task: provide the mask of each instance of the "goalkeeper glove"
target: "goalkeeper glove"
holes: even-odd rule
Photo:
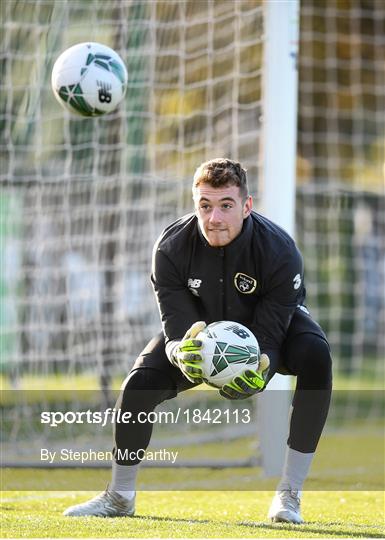
[[[251,370],[247,370],[241,375],[236,376],[231,382],[223,386],[219,391],[222,396],[228,399],[245,399],[254,394],[262,391],[266,385],[266,380],[269,369],[270,361],[268,356],[263,353],[260,358],[259,366],[257,371]]]
[[[172,361],[174,365],[180,369],[185,377],[192,383],[198,384],[203,382],[202,376],[203,374],[202,369],[198,364],[203,360],[200,352],[202,345],[202,341],[194,339],[206,326],[206,323],[202,321],[196,321],[186,333],[180,342],[175,348],[172,354]]]

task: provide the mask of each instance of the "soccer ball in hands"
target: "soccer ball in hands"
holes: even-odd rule
[[[260,359],[260,348],[257,340],[251,331],[240,323],[229,321],[219,321],[208,325],[194,338],[202,341],[201,355],[202,357],[203,380],[208,384],[217,388],[221,388],[224,384],[230,383],[234,377],[243,373],[248,368],[255,371],[258,370]]]
[[[128,76],[125,64],[117,53],[107,46],[92,42],[87,42],[72,46],[61,54],[56,61],[53,68],[51,80],[52,87],[55,97],[64,108],[73,113],[86,117],[93,117],[112,112],[122,100],[126,92]]]

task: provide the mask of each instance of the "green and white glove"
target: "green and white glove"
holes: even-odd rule
[[[245,399],[261,391],[265,388],[267,375],[269,370],[270,362],[269,358],[264,352],[260,358],[259,366],[257,371],[249,369],[247,370],[241,375],[234,378],[231,383],[224,385],[219,391],[222,396],[228,399]]]
[[[199,364],[202,362],[201,350],[202,344],[201,340],[194,339],[207,325],[202,321],[196,321],[186,333],[178,345],[177,345],[172,353],[172,363],[181,370],[183,374],[190,382],[198,384],[203,382],[202,375],[203,374],[202,369]]]

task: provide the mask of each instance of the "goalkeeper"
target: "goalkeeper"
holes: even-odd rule
[[[295,375],[297,382],[292,407],[283,473],[267,516],[274,522],[302,523],[300,504],[302,487],[308,473],[328,413],[332,384],[331,359],[328,342],[322,329],[312,318],[304,305],[305,297],[302,257],[290,236],[278,226],[252,210],[252,199],[248,192],[246,173],[240,163],[227,159],[215,159],[202,164],[195,173],[193,183],[194,212],[177,220],[164,230],[154,247],[151,278],[160,312],[164,332],[152,339],[139,356],[124,383],[117,405],[124,412],[131,412],[133,418],[142,411],[149,413],[160,403],[202,382],[200,363],[200,342],[194,338],[205,325],[220,320],[231,320],[244,324],[255,334],[262,352],[259,371],[247,370],[219,392],[227,399],[243,399],[261,391],[276,372]],[[68,516],[132,516],[135,510],[135,482],[140,460],[122,461],[118,459],[126,449],[126,455],[148,447],[152,430],[152,423],[115,424],[115,444],[111,483],[105,492],[85,503],[68,508],[64,514]]]

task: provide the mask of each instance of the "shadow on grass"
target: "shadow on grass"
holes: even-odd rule
[[[159,516],[143,516],[136,514],[129,519],[140,519],[151,522],[151,521],[168,522],[187,523],[198,524],[202,524],[215,523],[211,520],[201,519],[175,518],[171,517]]]
[[[314,533],[328,536],[333,535],[333,537],[357,538],[361,538],[367,534],[371,538],[384,538],[384,533],[379,531],[382,527],[378,526],[379,532],[373,532],[373,527],[364,525],[351,524],[352,527],[356,528],[360,528],[364,529],[353,533],[351,529],[347,530],[335,530],[331,528],[335,526],[341,527],[341,524],[336,522],[330,522],[330,528],[325,528],[317,524],[317,522],[307,522],[303,525],[283,523],[251,522],[240,522],[235,525],[259,529],[270,530],[295,531],[307,533]]]
[[[351,529],[338,530],[334,530],[333,527],[341,527],[341,524],[337,522],[330,522],[328,529],[315,522],[308,522],[303,525],[288,524],[284,523],[250,522],[224,523],[219,520],[177,518],[161,516],[136,515],[129,519],[141,519],[149,522],[154,521],[165,522],[198,524],[202,525],[211,523],[212,525],[225,524],[229,526],[238,526],[247,528],[277,531],[296,531],[308,534],[314,533],[318,535],[323,535],[328,536],[349,538],[361,538],[367,535],[371,538],[384,538],[384,534],[381,530],[382,526],[371,526],[351,524],[351,527],[362,529],[353,533]],[[373,531],[374,527],[378,532]]]

